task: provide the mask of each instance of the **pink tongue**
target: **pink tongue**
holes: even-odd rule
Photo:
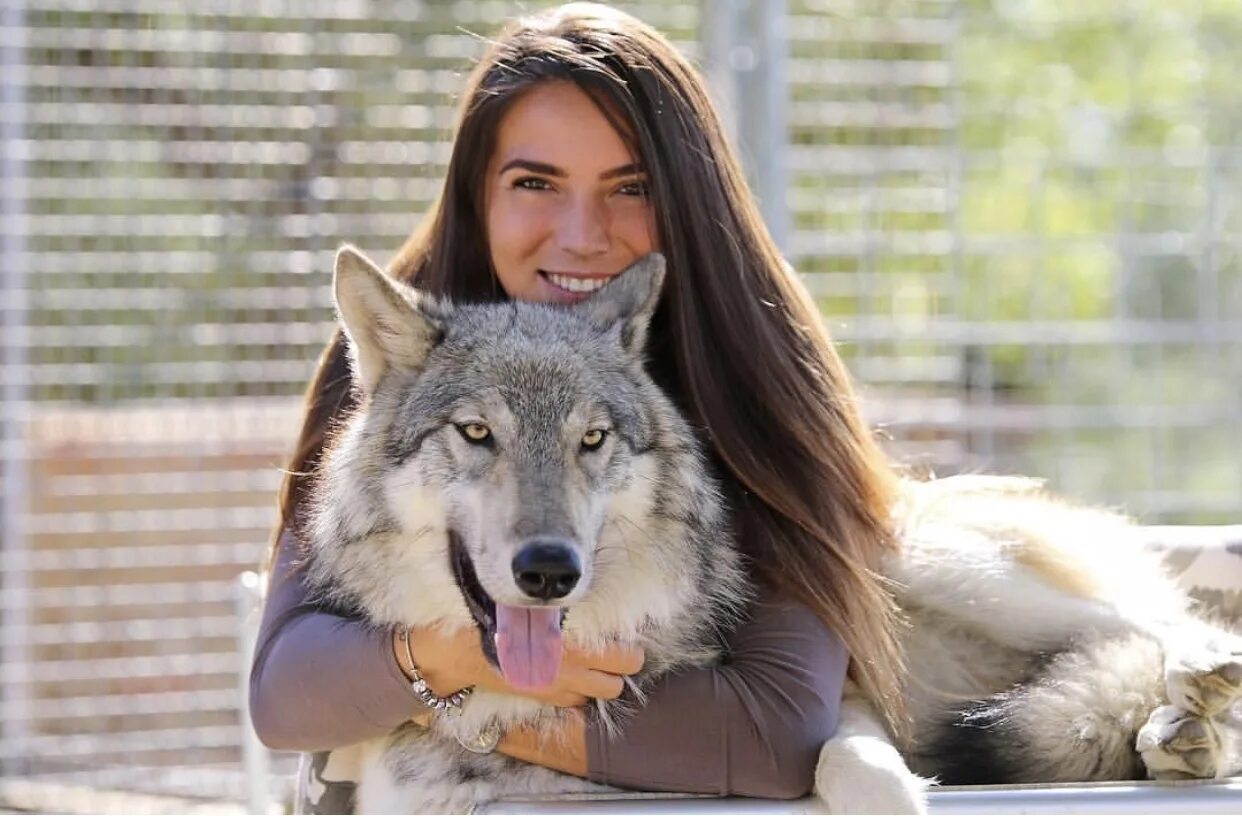
[[[516,688],[538,689],[550,686],[557,676],[562,657],[562,639],[560,625],[562,609],[554,607],[517,607],[498,604],[495,643],[501,671],[507,682]]]

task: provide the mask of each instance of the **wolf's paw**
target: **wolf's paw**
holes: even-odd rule
[[[1222,741],[1215,725],[1210,718],[1196,716],[1175,705],[1167,705],[1156,708],[1138,734],[1135,747],[1146,765],[1149,777],[1158,780],[1195,778],[1216,778],[1224,757]]]
[[[1202,649],[1182,653],[1168,660],[1165,671],[1166,690],[1171,704],[1200,716],[1209,717],[1224,710],[1242,695],[1242,641],[1236,638],[1225,636],[1208,641]]]
[[[825,805],[825,812],[835,814],[924,814],[928,811],[925,790],[929,783],[911,771],[893,745],[876,738],[864,736],[852,736],[830,740],[822,749],[816,771],[816,793]]]

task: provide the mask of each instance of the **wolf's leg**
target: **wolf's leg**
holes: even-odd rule
[[[1165,700],[1162,678],[1163,657],[1159,643],[1150,637],[1135,635],[1086,643],[1055,656],[1027,683],[952,713],[938,731],[919,750],[920,768],[936,772],[946,784],[1036,783],[1136,779],[1145,777],[1143,765],[1134,747],[1137,734],[1151,712]]]
[[[1135,749],[1140,753],[1149,777],[1160,780],[1199,778],[1217,778],[1236,774],[1239,769],[1239,735],[1236,722],[1222,729],[1218,718],[1193,715],[1175,705],[1165,705],[1156,709],[1138,734]]]
[[[1242,638],[1202,622],[1185,632],[1172,632],[1164,639],[1166,648],[1165,679],[1170,703],[1198,716],[1212,716],[1231,706],[1242,694]]]
[[[836,734],[822,748],[816,771],[816,794],[824,802],[827,812],[835,814],[869,814],[873,813],[926,814],[925,789],[928,783],[910,770],[889,737],[881,719],[867,700],[851,686],[843,699]]]
[[[1165,666],[1165,684],[1170,703],[1155,709],[1137,736],[1135,749],[1141,754],[1149,776],[1155,779],[1214,778],[1233,775],[1242,770],[1242,693],[1242,644],[1234,635],[1218,630],[1209,630],[1208,638],[1190,637],[1187,644],[1170,649]]]

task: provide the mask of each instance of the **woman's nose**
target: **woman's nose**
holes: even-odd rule
[[[601,254],[608,251],[610,244],[608,216],[606,209],[600,202],[585,197],[571,202],[564,212],[557,233],[561,249],[576,255],[587,256]]]

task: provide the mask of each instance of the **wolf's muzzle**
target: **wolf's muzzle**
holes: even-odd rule
[[[551,601],[565,597],[574,589],[582,575],[581,562],[575,550],[568,542],[557,539],[535,539],[530,541],[517,553],[512,562],[512,571],[516,584],[527,596],[540,601]]]

